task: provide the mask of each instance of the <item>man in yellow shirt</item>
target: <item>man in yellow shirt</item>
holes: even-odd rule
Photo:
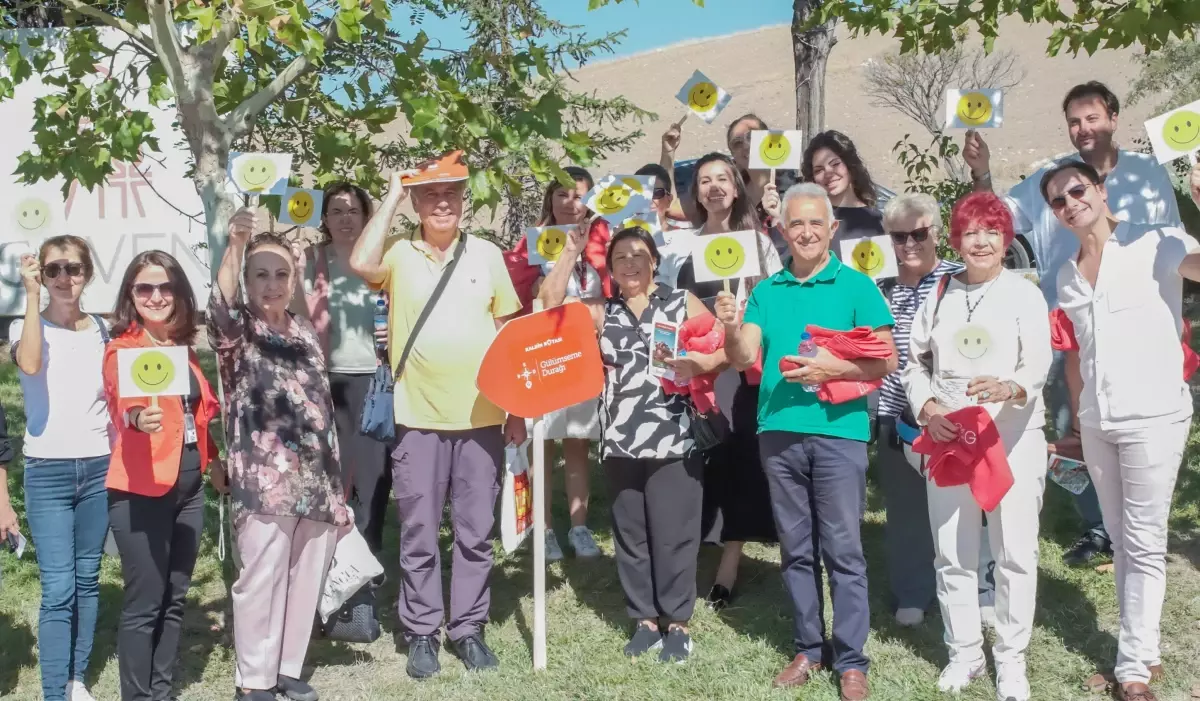
[[[409,644],[408,675],[418,680],[440,672],[437,656],[444,616],[438,537],[448,489],[451,495],[455,544],[451,588],[451,610],[446,632],[453,650],[470,670],[495,668],[499,662],[482,638],[490,602],[489,576],[492,565],[491,534],[505,444],[525,441],[525,420],[507,415],[478,392],[475,381],[479,366],[499,327],[521,307],[498,246],[459,231],[468,171],[458,151],[409,171],[392,174],[390,190],[359,238],[350,260],[351,268],[375,288],[386,290],[390,298],[389,356],[395,375],[396,448],[393,452],[393,488],[402,525],[400,561],[403,581],[398,612]],[[421,226],[410,234],[390,236],[391,223],[408,188]],[[449,279],[422,326],[416,323],[450,264]]]

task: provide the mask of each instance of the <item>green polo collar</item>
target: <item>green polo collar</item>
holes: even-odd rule
[[[783,267],[774,278],[775,284],[788,284],[807,285],[825,282],[833,282],[844,266],[834,253],[830,252],[828,261],[815,275],[802,282],[794,276],[790,269],[792,259],[791,255],[783,261]]]

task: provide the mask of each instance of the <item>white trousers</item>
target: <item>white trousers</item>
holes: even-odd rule
[[[1115,675],[1119,682],[1149,682],[1149,666],[1160,663],[1159,629],[1166,588],[1166,552],[1168,536],[1168,521],[1175,484],[1191,424],[1189,420],[1151,428],[1103,430],[1084,427],[1081,431],[1085,461],[1099,499],[1105,527],[1110,537],[1114,554],[1114,570],[1120,614],[1120,627]]]
[[[1015,483],[995,510],[987,515],[987,538],[995,563],[995,581],[996,640],[993,651],[997,664],[1021,660],[1031,638],[1036,599],[1039,515],[1044,491],[1047,460],[1047,445],[1042,428],[1019,432],[999,428]],[[937,594],[945,627],[944,638],[951,662],[970,662],[983,658],[983,632],[980,614],[979,573],[983,512],[975,501],[968,486],[939,487],[930,480],[927,489],[929,516],[934,535]]]

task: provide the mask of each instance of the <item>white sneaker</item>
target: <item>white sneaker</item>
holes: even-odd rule
[[[1023,660],[997,663],[997,675],[996,684],[998,701],[1030,701],[1030,689],[1026,674],[1026,664]]]
[[[906,627],[913,627],[918,626],[924,621],[924,610],[917,608],[901,608],[896,611],[895,618],[896,622],[901,626]]]
[[[546,529],[545,534],[545,558],[547,562],[554,562],[562,560],[564,556],[563,552],[552,529]]]
[[[73,680],[68,683],[66,690],[67,701],[97,701],[89,692],[83,682],[77,680]]]
[[[981,657],[976,660],[970,661],[953,661],[941,671],[937,684],[939,691],[953,693],[961,692],[974,680],[986,674],[986,659]]]
[[[601,553],[594,539],[592,532],[585,526],[577,526],[571,528],[568,533],[568,540],[577,557],[584,558],[592,558],[599,557]]]
[[[980,606],[980,616],[981,622],[984,628],[995,629],[997,622],[996,614],[994,606]]]

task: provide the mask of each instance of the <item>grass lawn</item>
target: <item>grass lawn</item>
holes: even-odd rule
[[[837,700],[838,694],[829,674],[819,674],[804,690],[787,692],[772,690],[770,680],[792,656],[790,608],[778,573],[778,549],[752,545],[743,564],[735,606],[718,615],[699,607],[692,627],[697,650],[687,665],[666,667],[653,662],[632,664],[620,654],[629,629],[615,566],[602,479],[596,474],[591,521],[605,554],[593,562],[570,560],[550,567],[548,579],[549,661],[545,673],[531,672],[532,557],[528,548],[496,563],[488,639],[503,662],[499,673],[469,676],[447,652],[442,654],[443,674],[435,680],[415,684],[404,675],[405,656],[396,648],[396,529],[387,535],[389,583],[384,589],[382,621],[386,634],[373,645],[353,646],[314,640],[309,653],[312,681],[324,699],[503,700],[556,701],[562,699],[792,699]],[[1062,567],[1059,557],[1076,537],[1079,525],[1067,492],[1050,483],[1041,517],[1042,539],[1037,621],[1027,661],[1035,699],[1058,700],[1093,698],[1079,684],[1098,667],[1110,667],[1115,656],[1117,613],[1112,575]],[[1164,701],[1190,698],[1189,690],[1200,675],[1200,462],[1195,432],[1180,478],[1173,512],[1168,594],[1162,623],[1163,657],[1169,675],[1157,690]],[[872,632],[867,651],[872,659],[873,699],[913,701],[942,698],[934,683],[945,658],[940,618],[934,613],[916,630],[895,627],[887,610],[881,497],[873,487],[863,532],[871,573]],[[217,516],[211,492],[205,540],[192,587],[176,687],[181,699],[229,699],[232,695],[233,665],[228,590],[233,578],[232,565],[216,558]],[[21,562],[0,554],[0,697],[30,701],[41,698],[35,638],[40,594],[36,564],[30,552]],[[106,557],[101,575],[101,610],[89,679],[98,700],[119,699],[115,635],[122,595],[118,561]],[[24,433],[20,394],[13,365],[0,360],[0,394],[15,436]],[[716,550],[702,552],[698,589],[706,592],[716,565]],[[995,697],[991,681],[980,680],[959,698],[983,701]],[[21,464],[10,465],[10,488],[22,513]],[[556,523],[566,525],[565,513],[556,508]],[[554,488],[561,494],[561,473],[554,473]]]

